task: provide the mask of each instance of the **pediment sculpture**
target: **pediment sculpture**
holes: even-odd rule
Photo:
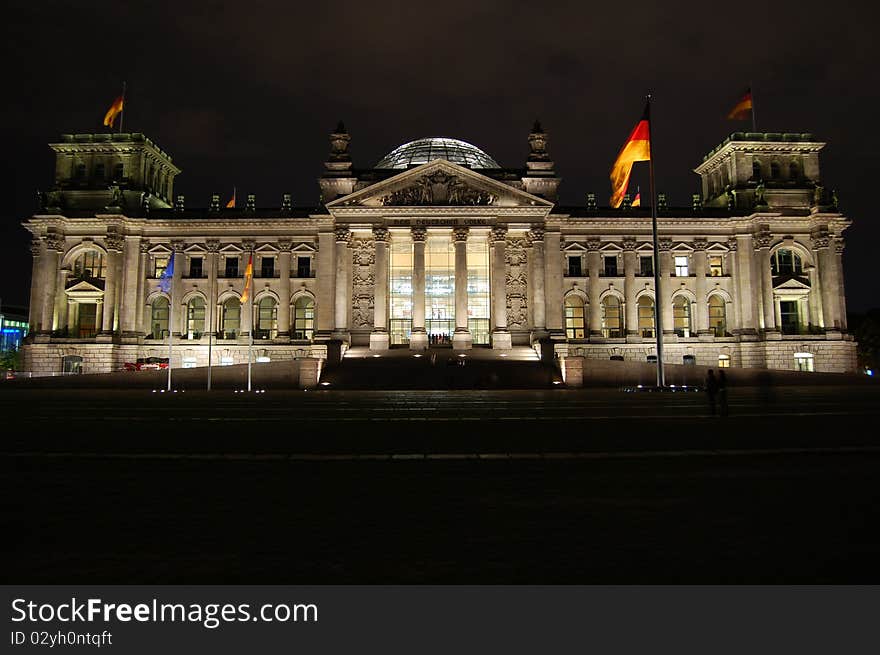
[[[494,194],[470,186],[460,180],[457,176],[451,175],[443,171],[438,172],[418,178],[414,184],[392,192],[382,197],[381,202],[384,206],[439,205],[492,205],[497,198]]]

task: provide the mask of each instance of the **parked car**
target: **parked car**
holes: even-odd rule
[[[147,358],[139,358],[134,362],[126,362],[124,365],[124,370],[129,371],[154,370],[163,370],[168,368],[168,358],[149,357]]]

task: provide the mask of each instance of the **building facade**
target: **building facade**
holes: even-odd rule
[[[296,208],[286,193],[277,207],[262,209],[250,195],[242,207],[226,208],[216,194],[207,208],[193,209],[172,189],[178,170],[168,155],[140,133],[66,135],[56,144],[55,186],[39,196],[40,210],[23,224],[32,235],[33,270],[29,321],[31,329],[22,367],[36,374],[115,371],[138,358],[167,356],[169,335],[174,342],[172,367],[207,365],[209,336],[215,365],[246,363],[251,332],[258,361],[330,356],[353,345],[372,349],[446,347],[458,349],[532,346],[547,355],[644,361],[655,358],[654,311],[661,311],[666,362],[843,372],[856,371],[856,344],[847,331],[842,259],[848,219],[837,211],[836,197],[822,186],[818,155],[824,145],[807,134],[735,133],[707,155],[695,170],[703,184],[689,207],[674,208],[658,195],[659,262],[654,262],[650,209],[642,207],[603,208],[590,193],[582,207],[558,205],[559,182],[543,128],[537,122],[528,138],[530,154],[523,168],[504,168],[479,148],[456,139],[430,138],[403,144],[371,168],[355,169],[349,153],[350,137],[341,123],[331,135],[318,208]],[[242,304],[247,261],[253,264],[253,296]],[[167,293],[158,282],[173,259],[173,278]],[[660,289],[654,289],[654,265],[659,266]]]

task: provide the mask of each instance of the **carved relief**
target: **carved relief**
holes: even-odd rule
[[[48,251],[62,252],[64,248],[64,239],[63,235],[54,232],[49,234],[45,237],[46,245]]]
[[[374,241],[388,243],[390,240],[390,233],[388,229],[384,227],[373,227],[373,233]]]
[[[41,253],[41,241],[37,238],[33,238],[30,244],[30,252],[33,257],[38,257]]]
[[[492,241],[505,241],[507,233],[507,227],[504,225],[497,225],[492,228],[491,233],[491,237]]]
[[[206,251],[209,253],[215,253],[219,252],[220,244],[219,240],[214,239],[206,240],[205,245]]]
[[[374,270],[375,256],[374,241],[370,239],[351,239],[352,255],[352,315],[351,324],[354,329],[371,329],[374,321],[374,303],[375,283]]]
[[[695,252],[696,251],[705,251],[708,247],[708,242],[706,238],[702,238],[696,237],[691,244]]]
[[[469,228],[465,226],[461,226],[453,228],[453,240],[456,242],[466,242],[468,238],[469,232]]]
[[[495,202],[497,196],[482,190],[474,188],[463,182],[456,176],[447,173],[442,170],[435,173],[418,178],[413,185],[392,192],[381,199],[381,203],[386,206],[436,205],[489,205]]]
[[[350,230],[345,226],[338,226],[335,230],[335,239],[337,243],[349,243],[352,238],[352,234]]]
[[[105,238],[105,242],[107,249],[113,252],[122,252],[124,245],[124,237],[117,233],[108,233]]]
[[[624,236],[622,240],[622,247],[624,251],[635,251],[637,244],[637,239],[633,236]]]
[[[672,240],[669,238],[659,238],[658,241],[658,251],[667,251],[671,250],[672,246]]]
[[[727,246],[730,252],[736,252],[738,247],[738,243],[736,239],[737,238],[730,237],[727,242]]]
[[[290,252],[292,248],[293,244],[291,240],[287,239],[282,239],[277,242],[277,247],[280,252]]]
[[[597,238],[588,238],[585,243],[587,250],[592,252],[599,251],[601,244],[600,240]]]
[[[411,232],[412,240],[415,242],[422,242],[426,241],[427,229],[423,227],[412,227]]]
[[[543,242],[545,233],[545,230],[541,227],[537,226],[530,229],[529,234],[533,242]]]
[[[525,239],[509,239],[505,250],[506,260],[506,279],[505,284],[508,327],[525,330],[528,326],[528,284],[527,247]]]

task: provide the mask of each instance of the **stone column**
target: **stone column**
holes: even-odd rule
[[[171,245],[174,267],[171,288],[171,295],[170,310],[173,314],[169,328],[173,337],[180,337],[182,330],[186,323],[186,308],[180,304],[182,299],[183,293],[181,277],[184,264],[184,250],[185,244],[181,241],[172,241]]]
[[[658,241],[659,259],[659,280],[660,286],[655,295],[655,311],[661,311],[662,326],[663,336],[674,336],[673,306],[671,298],[672,246],[671,239],[661,237]]]
[[[818,272],[821,290],[824,325],[826,332],[835,332],[840,330],[840,322],[837,313],[840,305],[835,296],[838,291],[838,285],[835,273],[834,260],[835,256],[831,248],[831,237],[826,231],[812,236],[813,249],[817,251],[818,257]]]
[[[492,230],[491,238],[493,245],[492,270],[492,300],[493,318],[492,345],[493,349],[510,349],[512,345],[510,333],[507,326],[506,266],[506,245],[507,227],[503,225],[496,225]]]
[[[212,333],[216,338],[219,311],[217,300],[219,293],[217,282],[218,272],[218,261],[220,244],[218,240],[206,240],[206,262],[208,278],[206,316],[206,333]]]
[[[114,333],[114,321],[117,302],[117,295],[121,288],[121,280],[118,274],[119,262],[124,246],[124,237],[115,233],[106,235],[105,242],[107,249],[107,259],[105,267],[105,283],[102,321],[99,330],[99,337],[108,337]]]
[[[138,334],[136,328],[137,314],[142,312],[142,308],[138,301],[138,293],[140,265],[140,236],[127,236],[125,239],[122,263],[123,275],[122,293],[120,299],[120,329],[123,340],[132,340],[137,338]]]
[[[413,287],[412,304],[412,327],[410,339],[410,348],[418,350],[426,349],[428,345],[425,318],[425,263],[426,229],[422,227],[413,227],[411,231],[413,242],[413,266],[412,283]]]
[[[375,251],[374,274],[374,310],[373,314],[374,324],[370,336],[370,350],[388,350],[390,342],[390,336],[388,330],[388,271],[389,255],[388,250],[390,238],[390,231],[384,227],[373,227],[373,238]]]
[[[776,315],[770,261],[770,246],[771,236],[769,232],[763,231],[755,235],[756,264],[759,268],[760,276],[761,308],[763,319],[763,326],[765,333],[774,333],[778,331],[776,327]]]
[[[846,302],[844,284],[843,254],[845,247],[845,243],[842,237],[836,237],[833,244],[835,256],[834,261],[837,284],[837,299],[839,302],[838,312],[840,329],[844,332],[847,330],[847,321]]]
[[[534,341],[546,336],[546,317],[545,268],[545,259],[544,246],[545,230],[539,226],[535,226],[530,229],[531,255],[529,276],[532,287],[532,324],[534,330],[530,340]]]
[[[561,236],[559,232],[546,231],[544,235],[544,246],[545,264],[544,269],[545,291],[545,311],[546,327],[551,337],[557,340],[563,340],[565,336],[562,309],[563,267],[562,263]]]
[[[66,311],[67,321],[66,325],[68,334],[71,338],[77,338],[78,336],[77,330],[78,320],[78,308],[79,306],[77,302],[69,299],[67,302],[67,313]]]
[[[328,341],[332,337],[335,315],[335,302],[334,298],[336,283],[335,248],[335,232],[320,232],[318,236],[318,249],[316,257],[316,278],[315,282],[317,291],[316,298],[316,319],[315,342]]]
[[[251,283],[250,295],[246,301],[240,305],[240,324],[241,330],[239,336],[247,342],[250,338],[251,332],[255,329],[253,296],[256,292],[255,284]],[[253,254],[255,246],[255,242],[251,241],[244,241],[242,244],[243,249],[242,254],[242,265],[247,266],[247,262]],[[177,270],[174,271],[176,276]]]
[[[628,340],[639,341],[638,322],[638,308],[636,298],[635,274],[637,265],[636,242],[636,237],[623,237],[624,261],[624,273],[625,319],[626,335]]]
[[[453,336],[453,349],[470,349],[472,345],[472,336],[469,331],[468,320],[468,304],[467,281],[468,277],[467,258],[467,243],[469,228],[462,226],[453,229],[453,236],[455,255],[455,329]]]
[[[705,336],[709,335],[707,284],[706,274],[707,270],[707,251],[708,243],[705,238],[695,238],[692,244],[694,251],[693,256],[695,275],[695,292],[696,298],[695,309],[691,318],[692,324],[693,336],[701,335]]]
[[[602,334],[600,297],[602,290],[600,274],[600,256],[599,249],[601,244],[599,238],[591,238],[586,241],[587,253],[587,270],[589,281],[589,332],[591,338],[602,338]]]
[[[96,332],[100,330],[100,327],[103,323],[103,317],[105,304],[102,299],[97,299],[95,302],[96,307],[95,314],[95,328]]]
[[[738,243],[736,238],[732,237],[728,239],[727,244],[729,251],[727,258],[727,274],[730,280],[730,287],[729,291],[732,298],[732,302],[726,304],[725,311],[725,316],[727,324],[727,332],[734,334],[738,334],[742,327],[740,309],[740,304],[741,292],[738,285],[738,276],[737,259]]]
[[[135,324],[135,330],[139,338],[145,336],[146,332],[145,327],[145,313],[147,282],[146,280],[147,272],[147,265],[149,258],[149,252],[150,244],[148,240],[142,239],[139,243],[137,293],[136,301]]]
[[[351,256],[349,248],[352,237],[351,231],[345,226],[337,226],[335,233],[336,290],[335,288],[335,321],[334,337],[346,342],[350,341],[349,324],[349,315],[351,287]]]
[[[740,323],[740,334],[756,335],[758,313],[757,308],[758,300],[757,295],[753,292],[755,284],[761,283],[753,279],[753,259],[754,252],[752,234],[745,234],[736,236],[737,244],[737,287],[739,297],[735,300],[738,304],[741,318]]]
[[[278,258],[279,274],[279,288],[280,305],[278,308],[278,316],[277,323],[278,327],[277,340],[282,341],[288,341],[290,338],[290,318],[291,320],[290,285],[291,251],[292,245],[291,240],[282,240],[277,243],[279,250]]]
[[[64,238],[54,233],[46,236],[45,252],[41,259],[42,267],[41,280],[43,287],[40,326],[40,332],[49,336],[54,327],[55,301],[59,258],[64,246]]]
[[[54,307],[55,318],[53,324],[55,329],[62,330],[66,328],[67,323],[68,300],[65,291],[69,275],[71,274],[71,269],[63,268],[59,268],[56,288],[55,309]]]
[[[42,288],[42,271],[44,255],[44,247],[42,241],[37,237],[33,237],[30,246],[30,251],[33,259],[32,264],[31,282],[29,308],[29,333],[36,333],[42,330],[41,324],[42,318],[42,305],[40,301]]]

